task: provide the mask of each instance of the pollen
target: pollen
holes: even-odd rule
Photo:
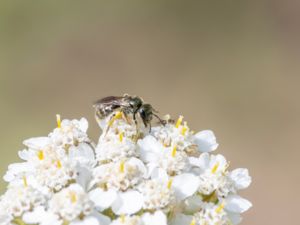
[[[40,150],[37,152],[37,156],[39,160],[43,160],[44,158],[44,154],[42,150]]]
[[[174,179],[169,179],[168,183],[167,184],[167,188],[170,190],[172,186],[173,180]]]
[[[217,171],[219,166],[219,162],[217,162],[212,169],[211,171],[214,175]]]
[[[181,115],[180,115],[176,123],[175,127],[178,128],[181,124],[183,120],[184,117]]]
[[[58,113],[56,116],[57,126],[59,128],[61,128],[61,117]]]
[[[118,111],[109,122],[108,125],[108,127],[111,127],[115,120],[120,119],[122,118],[123,114],[121,111]]]
[[[173,148],[172,153],[172,157],[175,157],[177,152],[177,147],[176,144]]]
[[[72,203],[76,203],[77,201],[77,197],[75,192],[70,192],[70,199]]]
[[[125,162],[123,161],[122,160],[119,167],[119,171],[122,173],[126,172],[125,171]]]
[[[119,133],[119,139],[121,143],[123,141],[124,133],[124,132],[120,132],[122,133]]]
[[[217,214],[221,213],[225,206],[224,203],[221,203],[215,211],[217,212],[215,213],[219,213]]]
[[[26,176],[23,176],[23,183],[24,187],[28,187],[28,184]]]
[[[187,122],[184,122],[184,125],[181,131],[181,134],[184,135],[185,135],[187,130],[188,130]]]
[[[58,169],[62,168],[62,165],[60,160],[57,160],[56,163],[57,168],[60,168]]]
[[[191,225],[196,225],[196,221],[193,217],[193,219],[190,224]]]

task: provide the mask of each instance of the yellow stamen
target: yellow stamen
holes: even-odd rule
[[[57,127],[60,128],[61,128],[61,117],[58,113],[56,116],[57,123]]]
[[[181,134],[184,135],[185,135],[185,134],[188,129],[187,122],[184,122],[184,125],[181,131]]]
[[[120,111],[118,111],[109,122],[108,126],[111,127],[113,124],[115,120],[123,118],[122,117],[123,113]]]
[[[125,162],[122,160],[120,164],[119,171],[122,173],[126,172],[125,171]]]
[[[167,184],[167,188],[170,190],[172,186],[173,180],[174,179],[169,179],[168,183]]]
[[[121,223],[125,223],[125,215],[123,213],[120,217]]]
[[[77,201],[77,197],[75,192],[70,192],[70,198],[72,203],[76,203]]]
[[[181,125],[183,118],[184,117],[180,115],[176,123],[175,127],[177,128]]]
[[[58,169],[62,168],[62,165],[60,160],[57,160],[56,163],[57,168],[60,168]]]
[[[24,187],[28,187],[28,184],[26,176],[23,176],[23,181]]]
[[[119,135],[119,139],[121,143],[123,141],[124,133],[125,132],[121,132]]]
[[[196,225],[196,221],[193,217],[193,219],[190,224],[191,225]]]
[[[176,144],[173,148],[172,153],[172,157],[175,157],[177,152],[177,147]]]
[[[221,203],[215,211],[217,212],[215,213],[221,213],[225,206],[224,203]]]
[[[219,162],[217,162],[212,169],[211,171],[214,175],[216,173],[219,166]]]
[[[44,159],[44,155],[43,150],[41,150],[37,152],[37,156],[39,160],[43,160]]]

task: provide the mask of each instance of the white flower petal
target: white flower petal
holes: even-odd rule
[[[154,168],[151,174],[151,178],[155,180],[157,180],[163,183],[164,183],[168,182],[169,178],[168,174],[167,173],[164,169],[159,168],[155,168],[155,170]]]
[[[158,211],[153,214],[147,213],[142,216],[142,220],[144,225],[154,225],[152,224],[159,225],[167,225],[167,219],[165,214],[161,211]]]
[[[70,223],[69,225],[100,225],[99,221],[96,218],[92,217],[86,217],[82,220],[76,220]]]
[[[143,177],[146,178],[147,176],[147,169],[142,161],[134,157],[133,157],[129,159],[127,163],[130,165],[137,167],[140,172],[141,172]]]
[[[86,118],[81,118],[79,122],[79,126],[82,132],[86,133],[88,129],[88,122]]]
[[[185,203],[184,212],[190,214],[195,213],[201,209],[202,205],[202,199],[201,197],[197,195],[194,195],[186,199],[184,203]]]
[[[248,210],[253,205],[249,201],[237,195],[232,195],[226,198],[226,200],[225,209],[231,212],[236,213],[242,213]]]
[[[77,168],[77,174],[78,174],[76,178],[77,183],[81,185],[85,190],[87,190],[89,189],[89,185],[92,180],[92,172],[89,168],[83,167],[79,165],[75,168]]]
[[[227,212],[227,215],[228,217],[231,221],[233,225],[235,225],[239,224],[242,220],[242,218],[240,214]]]
[[[209,168],[210,161],[210,157],[209,153],[203,153],[198,157],[200,158],[191,157],[190,156],[189,161],[192,166],[196,166],[200,168],[200,169],[204,171],[205,170],[208,168]]]
[[[22,162],[24,163],[14,163],[9,165],[8,170],[6,173],[3,178],[6,182],[10,182],[16,178],[19,174],[25,174],[30,172],[34,170],[34,167],[28,163],[26,162]]]
[[[210,161],[210,157],[209,153],[202,153],[199,158],[199,167],[204,170],[208,168],[209,166]]]
[[[94,156],[94,151],[90,144],[85,143],[81,143],[77,146],[71,146],[69,149],[69,157],[72,162],[80,164],[81,166],[85,166],[89,168],[93,168],[96,164],[95,155]]]
[[[101,211],[102,211],[110,207],[116,199],[117,197],[117,193],[113,190],[104,191],[99,188],[92,190],[89,194],[90,199],[94,202],[95,206]]]
[[[176,198],[177,196],[178,200],[182,200],[194,194],[197,190],[199,186],[200,181],[199,180],[195,175],[187,173],[176,176],[173,180],[172,185],[173,189],[174,187]]]
[[[44,217],[46,212],[45,211],[43,207],[38,207],[32,212],[28,212],[24,214],[22,218],[26,224],[27,223],[32,224],[39,223],[41,222],[41,218],[43,218]]]
[[[212,168],[216,167],[216,171],[214,173],[224,172],[224,171],[228,165],[226,158],[223,155],[219,154],[217,155],[211,155],[210,166],[209,164],[210,169],[214,169]],[[216,166],[217,164],[217,168]]]
[[[193,219],[193,216],[181,214],[177,214],[179,215],[175,215],[177,216],[172,220],[170,225],[190,225]]]
[[[189,157],[189,161],[190,165],[199,167],[200,163],[199,160],[200,162],[199,158],[193,157]]]
[[[29,148],[37,150],[38,148],[38,150],[42,149],[46,146],[50,144],[50,138],[46,137],[34,137],[36,138],[31,138],[24,141],[23,140],[23,144]]]
[[[98,214],[97,216],[94,214],[91,215],[86,217],[82,220],[76,220],[70,223],[70,225],[109,225],[110,223],[110,219],[107,217],[101,214]]]
[[[133,214],[137,212],[142,208],[143,202],[143,198],[141,194],[139,192],[135,191],[127,191],[127,192],[119,194],[115,202],[113,203],[112,208],[113,212],[117,214],[117,215],[126,214]]]
[[[25,161],[29,160],[32,155],[33,154],[26,149],[25,149],[23,150],[22,150],[18,152],[18,156],[23,160],[27,160]]]
[[[153,136],[148,135],[143,139],[138,141],[139,150],[140,154],[142,160],[146,162],[151,162],[156,161],[159,159],[160,155],[159,153],[162,152],[162,148],[163,148],[162,144],[156,140]]]
[[[22,219],[25,223],[30,224],[50,225],[61,225],[62,223],[61,219],[60,221],[58,217],[58,216],[50,212],[46,212],[44,208],[42,207],[37,207],[31,212],[27,212],[23,215]]]
[[[248,169],[240,168],[233,170],[229,175],[230,179],[233,181],[236,188],[237,189],[244,189],[248,187],[250,185],[251,181],[251,177],[249,175]]]
[[[77,147],[73,146],[69,149],[69,157],[72,159],[77,160],[81,158],[84,158],[89,160],[93,160],[95,159],[94,152],[92,148],[89,144],[85,143],[80,143]]]
[[[94,212],[89,216],[92,216],[96,218],[97,218],[97,221],[98,219],[100,225],[109,225],[111,223],[111,219],[108,217],[102,214],[95,211],[96,212]]]
[[[201,131],[194,135],[194,141],[198,146],[200,151],[203,152],[210,152],[216,150],[218,146],[218,143],[216,142],[216,138],[214,134],[211,130],[203,130],[205,131]]]

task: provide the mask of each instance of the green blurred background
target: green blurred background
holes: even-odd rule
[[[17,151],[23,148],[22,140],[35,136],[45,135],[55,127],[55,114],[59,113],[66,118],[87,117],[90,122],[89,134],[97,141],[99,130],[93,118],[92,102],[101,97],[126,93],[142,96],[163,114],[169,113],[175,117],[182,114],[194,130],[209,129],[214,130],[221,145],[217,152],[224,154],[231,163],[231,167],[249,167],[253,180],[252,186],[241,194],[253,202],[254,207],[245,214],[244,225],[257,224],[298,224],[300,177],[299,153],[300,115],[299,93],[300,51],[300,2],[291,0],[236,1],[232,0],[182,1],[113,1],[20,1],[0,1],[0,125],[0,148],[1,154],[0,175],[4,174],[8,164],[18,161]],[[6,184],[1,181],[0,190],[4,192]]]

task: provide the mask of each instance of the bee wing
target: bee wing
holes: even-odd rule
[[[118,96],[107,96],[107,97],[100,99],[94,103],[94,107],[102,105],[102,106],[105,105],[112,105],[119,106],[123,105],[124,97]]]

